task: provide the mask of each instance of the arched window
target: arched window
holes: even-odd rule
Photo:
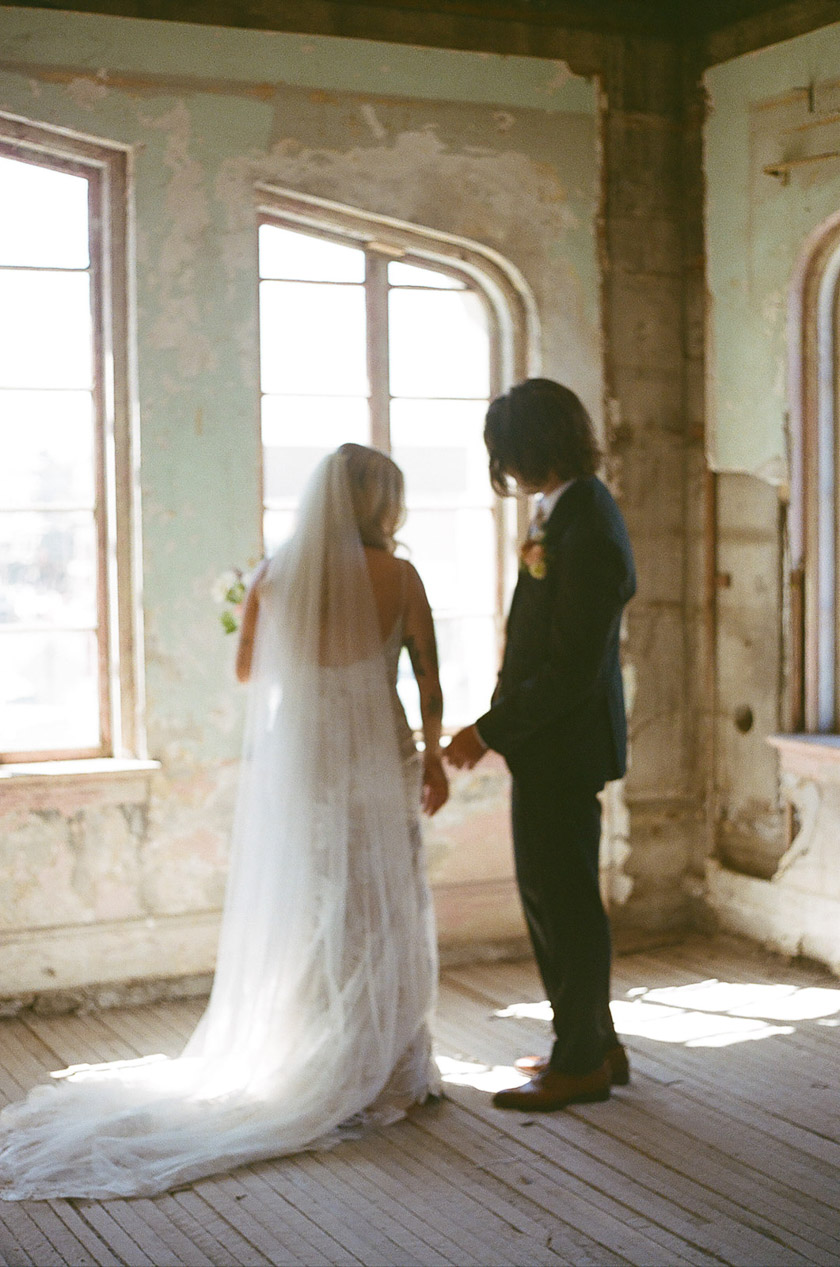
[[[130,591],[130,473],[126,363],[124,225],[126,201],[124,154],[0,117],[0,477],[0,750],[3,762],[136,754],[133,663],[133,610]]]
[[[468,244],[448,242],[443,236],[274,193],[261,199],[259,233],[264,522],[265,549],[272,550],[289,531],[303,483],[319,458],[345,441],[370,444],[392,454],[406,474],[408,518],[399,536],[426,583],[438,631],[447,725],[469,722],[486,708],[497,668],[503,611],[513,575],[515,515],[491,493],[482,434],[487,404],[513,376],[524,375],[527,315],[521,289],[499,264]],[[416,720],[410,691],[406,701]]]
[[[791,502],[790,525],[791,601],[791,728],[814,733],[836,733],[840,719],[840,572],[838,478],[840,407],[840,217],[834,217],[808,240],[792,291],[792,331],[798,336],[791,340]]]

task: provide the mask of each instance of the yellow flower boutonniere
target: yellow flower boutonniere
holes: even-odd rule
[[[547,557],[545,547],[543,543],[544,534],[540,533],[527,539],[523,544],[520,550],[520,565],[522,569],[526,570],[534,580],[543,580],[547,574]]]

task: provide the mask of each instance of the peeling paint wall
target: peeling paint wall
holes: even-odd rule
[[[598,168],[595,87],[559,62],[388,46],[370,43],[1,8],[0,112],[129,147],[132,161],[148,744],[162,768],[149,782],[106,785],[66,798],[40,790],[35,810],[21,794],[0,799],[0,996],[132,978],[201,974],[212,966],[244,700],[233,679],[231,642],[221,636],[209,588],[219,572],[257,556],[259,538],[256,253],[253,186],[258,179],[477,240],[507,256],[532,288],[540,314],[543,372],[574,384],[601,425],[602,382],[597,247]],[[428,836],[444,944],[514,939],[522,935],[509,854],[506,777],[499,763],[488,763],[460,788]]]
[[[626,41],[605,64],[604,79],[604,343],[609,473],[633,542],[638,574],[638,593],[627,609],[624,661],[629,707],[629,769],[625,782],[611,789],[613,831],[608,834],[608,875],[616,944],[627,948],[678,935],[693,918],[697,897],[697,872],[704,849],[705,748],[702,739],[704,677],[703,672],[702,506],[703,492],[703,349],[698,312],[702,310],[702,236],[700,232],[700,114],[696,83],[673,44]]]
[[[789,324],[788,299],[809,236],[840,208],[840,130],[837,111],[840,58],[840,25],[834,25],[718,66],[706,73],[709,102],[705,159],[709,298],[709,367],[710,459],[717,473],[717,564],[719,573],[716,693],[716,856],[710,865],[708,899],[726,926],[760,937],[788,952],[803,952],[840,966],[840,896],[826,877],[840,873],[840,812],[829,761],[781,772],[779,755],[766,738],[785,726],[784,684],[788,673],[785,531],[790,457],[787,421],[789,345],[797,333]]]
[[[810,233],[840,207],[840,160],[806,163],[792,171],[788,180],[764,171],[782,161],[839,149],[840,131],[836,110],[840,23],[720,65],[706,72],[710,112],[706,129],[707,220],[709,300],[709,413],[711,428],[710,459],[715,470],[745,472],[778,484],[787,481],[788,458],[786,434],[787,306],[792,275]]]

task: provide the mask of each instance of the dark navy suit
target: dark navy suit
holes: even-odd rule
[[[504,658],[491,708],[476,724],[484,742],[504,756],[513,775],[512,818],[517,879],[537,961],[554,1014],[555,1041],[550,1067],[573,1075],[598,1068],[607,1050],[617,1042],[609,1011],[610,933],[599,890],[600,791],[606,782],[623,776],[626,766],[626,723],[619,657],[620,622],[623,607],[636,591],[632,552],[623,518],[608,489],[595,477],[577,480],[562,494],[544,527],[545,576],[538,579],[521,570],[509,613]]]

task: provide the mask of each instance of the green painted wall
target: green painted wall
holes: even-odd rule
[[[594,113],[596,93],[592,82],[572,74],[564,62],[505,55],[438,50],[355,39],[236,30],[169,22],[141,21],[73,13],[55,14],[11,7],[0,7],[3,35],[3,64],[25,65],[71,64],[83,72],[142,72],[183,81],[187,75],[228,87],[283,84],[326,89],[335,92],[392,94],[422,100],[440,99],[569,113]]]
[[[543,296],[544,358],[576,380],[597,413],[600,393],[594,216],[596,192],[593,87],[552,62],[394,47],[370,43],[1,8],[0,110],[131,146],[134,165],[138,347],[150,745],[155,755],[232,756],[240,701],[227,689],[226,656],[208,593],[213,576],[257,552],[257,431],[256,250],[251,187],[260,178],[474,237],[508,253]]]
[[[129,975],[172,975],[172,947],[193,972],[212,961],[212,918],[221,898],[244,698],[232,675],[233,641],[222,636],[210,591],[215,576],[258,552],[258,389],[255,182],[263,180],[478,241],[507,257],[528,282],[539,313],[542,369],[573,384],[600,419],[602,391],[596,224],[599,190],[595,87],[554,62],[91,16],[0,7],[0,112],[128,147],[132,160],[137,382],[141,447],[143,599],[149,752],[163,763],[144,813],[127,814],[130,839],[102,825],[121,816],[57,811],[48,824],[17,809],[0,824],[5,859],[19,877],[15,900],[0,915],[0,941],[12,955],[15,929],[33,927],[32,910],[46,909],[48,876],[69,875],[71,890],[59,921],[105,930],[75,973],[101,972],[107,921],[133,921],[114,969]],[[441,815],[430,838],[431,870],[456,933],[485,940],[521,931],[510,865],[505,773],[488,762],[486,771]],[[60,940],[38,946],[60,985],[72,943]],[[121,876],[118,901],[101,879],[109,869]],[[166,935],[150,937],[148,919],[168,921]],[[5,949],[0,956],[0,994],[6,989]],[[29,848],[34,832],[49,858]]]
[[[710,110],[706,133],[707,226],[710,329],[708,398],[711,416],[711,458],[718,470],[754,473],[781,482],[787,475],[785,424],[787,375],[787,306],[790,283],[807,236],[825,219],[840,209],[840,157],[793,168],[787,185],[763,169],[788,159],[840,149],[833,87],[840,78],[840,25],[834,25],[715,67],[706,76]]]
[[[789,300],[814,235],[840,208],[840,25],[834,25],[712,69],[706,76],[711,111],[706,134],[707,229],[710,338],[707,387],[711,418],[711,458],[718,471],[716,565],[729,580],[716,601],[715,785],[716,851],[708,865],[706,899],[722,928],[755,937],[784,953],[812,956],[839,970],[840,958],[840,811],[832,762],[815,760],[808,742],[782,756],[766,740],[784,727],[789,712],[785,682],[790,670],[789,606],[786,579],[791,560],[784,529],[790,443],[787,431],[789,349],[799,347],[799,323],[789,320]],[[736,721],[747,707],[755,722],[746,734]],[[791,163],[785,180],[764,170]]]

